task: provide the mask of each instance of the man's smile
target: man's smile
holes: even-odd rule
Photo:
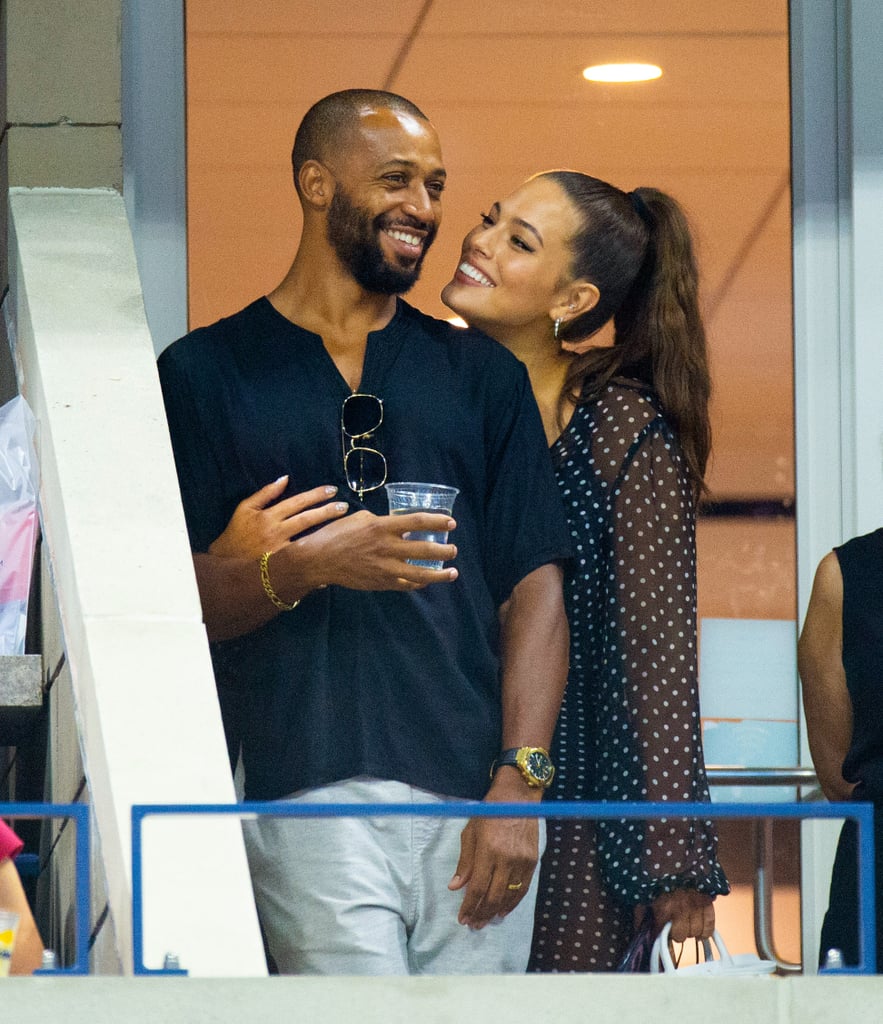
[[[416,260],[421,258],[427,246],[431,233],[427,230],[400,224],[384,225],[380,231],[391,241],[393,250],[399,257],[408,260]]]

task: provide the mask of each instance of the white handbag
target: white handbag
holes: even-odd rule
[[[671,929],[671,922],[666,922],[655,941],[650,954],[650,973],[694,977],[725,977],[771,976],[776,968],[776,962],[762,959],[753,953],[730,955],[719,932],[715,930],[711,940],[703,940],[705,958],[704,962],[677,967],[673,961],[669,947],[669,936]],[[717,948],[718,957],[713,958],[712,944]]]

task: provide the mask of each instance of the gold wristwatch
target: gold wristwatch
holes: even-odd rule
[[[518,748],[511,748],[503,751],[492,764],[490,774],[492,779],[499,767],[510,765],[517,768],[528,785],[534,788],[547,788],[551,783],[555,774],[555,770],[548,753],[544,748],[538,747],[525,746]]]

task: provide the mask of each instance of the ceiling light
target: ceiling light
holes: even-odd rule
[[[612,83],[647,81],[659,78],[662,74],[662,69],[656,65],[639,63],[616,63],[612,64],[596,65],[585,68],[582,73],[584,78],[590,81]]]

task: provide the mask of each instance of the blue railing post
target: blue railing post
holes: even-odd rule
[[[866,969],[861,973],[875,973],[877,952],[876,947],[876,905],[874,829],[874,809],[872,803],[848,804],[860,812],[855,816],[858,823],[859,881],[860,961]]]
[[[75,852],[76,956],[75,962],[69,967],[61,967],[44,970],[40,969],[34,973],[45,975],[89,975],[90,914],[91,910],[91,867],[90,808],[85,804],[0,803],[0,817],[17,819],[68,818],[75,822],[76,832]]]

